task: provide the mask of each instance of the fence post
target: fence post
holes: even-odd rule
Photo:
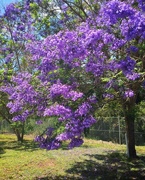
[[[129,158],[129,156],[128,143],[127,134],[125,132],[125,136],[126,148],[127,152],[126,150],[126,153]]]
[[[118,115],[118,123],[119,135],[119,144],[121,144],[121,132],[120,121],[120,117]]]

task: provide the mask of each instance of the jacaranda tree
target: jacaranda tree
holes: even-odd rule
[[[13,86],[9,83],[6,87],[0,88],[9,94],[9,100],[8,107],[10,108],[10,112],[16,114],[13,121],[25,121],[31,114],[36,113],[40,118],[44,116],[48,117],[53,116],[58,117],[58,122],[62,128],[58,131],[53,127],[49,127],[41,135],[36,137],[36,141],[39,142],[41,147],[49,150],[59,148],[62,141],[70,140],[69,147],[70,148],[83,144],[82,136],[84,129],[90,127],[95,121],[94,112],[107,100],[117,100],[122,106],[125,118],[126,125],[128,152],[128,156],[132,158],[136,157],[134,129],[134,120],[136,112],[136,105],[139,96],[143,100],[142,94],[144,90],[145,62],[144,56],[145,34],[145,4],[143,0],[131,1],[112,0],[108,2],[100,2],[100,9],[98,13],[90,13],[90,10],[86,10],[88,17],[86,21],[77,26],[75,30],[64,30],[59,32],[44,39],[29,41],[27,48],[31,57],[31,64],[34,64],[32,73],[24,72],[19,73],[12,78]]]
[[[1,71],[0,76],[0,86],[1,86],[6,83],[11,83],[10,80],[13,75],[25,70],[30,70],[30,66],[27,66],[29,61],[29,56],[25,49],[26,42],[30,39],[34,39],[33,38],[32,32],[34,28],[31,25],[33,21],[33,20],[29,11],[25,4],[22,7],[22,4],[18,3],[16,4],[9,4],[6,9],[4,9],[3,15],[0,16],[0,67]],[[3,93],[0,93],[1,97],[1,103],[0,101],[1,107],[1,117],[9,123],[14,131],[17,137],[18,141],[22,141],[23,140],[24,130],[24,122],[15,122],[15,124],[12,120],[13,115],[9,113],[8,114],[8,109],[6,108],[6,104],[8,100],[7,95]]]

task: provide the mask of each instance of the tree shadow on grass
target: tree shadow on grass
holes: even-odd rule
[[[5,150],[9,149],[19,151],[24,151],[22,150],[27,151],[33,151],[38,150],[38,146],[34,141],[30,140],[24,140],[23,142],[13,141],[0,141],[0,154],[2,154],[6,151]]]
[[[111,180],[144,180],[145,178],[145,156],[139,157],[139,159],[129,160],[125,155],[125,154],[117,152],[111,152],[113,153],[108,152],[107,154],[86,154],[85,157],[86,159],[82,161],[78,162],[75,163],[71,168],[66,171],[67,175],[65,176],[58,176],[52,175],[45,177],[41,177],[35,179],[37,180],[66,180],[64,179],[71,180],[106,180],[104,179]]]
[[[1,146],[0,148],[0,157],[1,159],[1,154],[4,154],[5,152],[5,151]]]
[[[74,176],[75,177],[71,176],[67,175],[68,176],[64,176],[56,175],[58,176],[52,175],[45,177],[37,177],[33,180],[80,180],[79,176],[78,178]]]
[[[140,157],[139,159],[129,160],[127,158],[124,154],[117,152],[111,152],[113,153],[109,153],[106,155],[95,154],[91,155],[87,154],[88,158],[82,162],[77,162],[71,169],[67,170],[68,173],[73,174],[80,174],[80,179],[87,180],[94,180],[98,179],[105,180],[103,179],[112,180],[116,180],[120,179],[125,180],[125,179],[130,180],[134,179],[143,180],[145,179],[145,157]]]

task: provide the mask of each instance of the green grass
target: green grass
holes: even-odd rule
[[[78,148],[74,148],[73,150],[68,150],[64,147],[63,149],[50,151],[43,150],[38,148],[33,141],[34,136],[26,136],[23,144],[17,143],[15,135],[9,134],[0,134],[0,180],[7,180],[11,179],[16,180],[52,180],[54,179],[59,180],[64,180],[66,179],[71,180],[79,179],[88,180],[111,179],[109,180],[122,179],[145,179],[145,147],[141,146],[136,147],[140,159],[132,160],[133,161],[128,160],[125,154],[126,149],[125,145],[120,145],[109,142],[98,141],[94,140],[86,139],[84,145]]]

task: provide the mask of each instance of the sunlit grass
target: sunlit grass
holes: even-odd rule
[[[31,180],[42,179],[40,180],[53,179],[82,179],[87,176],[89,180],[90,179],[119,178],[126,177],[124,173],[129,174],[128,176],[132,178],[137,177],[140,173],[140,178],[145,177],[145,157],[142,157],[141,159],[129,162],[125,154],[126,150],[125,145],[120,145],[109,142],[99,141],[89,139],[85,139],[84,145],[78,148],[74,148],[73,150],[66,150],[66,147],[59,150],[48,151],[38,148],[36,144],[33,141],[34,136],[25,136],[25,140],[23,144],[16,142],[16,135],[8,134],[0,134],[0,180],[5,180],[12,179],[16,180],[18,179],[27,180]],[[137,153],[141,156],[145,155],[145,147],[141,146],[137,146]]]

